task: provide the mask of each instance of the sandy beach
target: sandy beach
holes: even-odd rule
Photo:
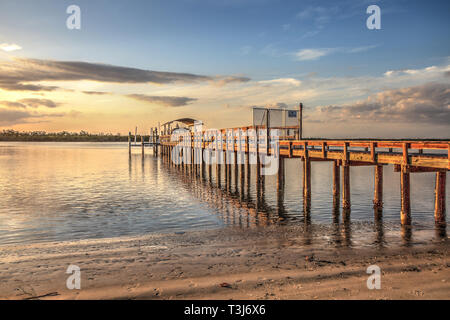
[[[5,299],[448,299],[450,295],[450,266],[448,238],[426,244],[408,247],[400,246],[383,248],[335,246],[317,240],[314,246],[305,244],[304,229],[294,227],[274,227],[243,230],[237,228],[137,237],[88,240],[69,242],[3,246],[0,250],[0,298]],[[66,286],[67,268],[71,264],[79,266],[81,271],[81,289],[68,290]],[[367,267],[375,264],[381,268],[381,290],[368,290],[366,283],[368,278]]]

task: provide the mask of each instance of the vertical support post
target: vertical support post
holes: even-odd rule
[[[157,157],[158,155],[158,136],[159,130],[157,127],[155,130],[155,153]]]
[[[376,149],[377,143],[373,142],[372,141],[370,145],[371,159],[374,163],[375,162],[377,161],[376,154]]]
[[[348,151],[349,144],[348,142],[344,142],[344,146],[343,157],[344,157],[342,169],[343,174],[343,178],[342,203],[343,209],[350,209],[351,205],[350,192],[350,176],[349,155],[349,149]]]
[[[180,151],[181,153],[179,167],[180,170],[181,168],[181,171],[184,171],[185,167],[184,169],[185,163],[185,156],[186,158],[185,151],[185,147],[183,146]]]
[[[194,132],[191,132],[190,135],[190,143],[191,159],[190,167],[191,173],[194,177],[195,176],[197,175],[196,158],[195,160],[196,155],[195,150],[196,152],[195,145],[195,141],[196,137]]]
[[[240,161],[241,161],[240,165],[240,195],[242,200],[244,198],[244,194],[245,176],[245,163],[244,165],[245,160],[244,160],[246,156],[245,153],[242,153],[241,156],[242,157]]]
[[[325,159],[327,158],[327,144],[324,140],[322,143],[321,150],[322,148],[322,158]]]
[[[128,146],[129,154],[131,157],[131,132],[129,132],[128,139]]]
[[[145,143],[144,139],[144,135],[141,135],[141,143],[142,153],[142,157],[144,157],[144,147]]]
[[[219,144],[219,140],[221,140],[221,133],[220,131],[216,131],[215,142],[216,162],[216,178],[217,186],[220,187],[221,183],[220,184],[221,176],[221,169],[220,164],[222,159],[221,154],[221,150],[218,149],[221,148],[222,143],[220,142]]]
[[[259,148],[259,131],[257,127],[256,129],[256,135],[255,139],[256,139],[255,143],[256,151],[255,150],[256,156],[255,154],[256,162],[256,171],[255,175],[256,181],[256,186],[258,197],[259,195],[261,178],[260,180],[260,167]]]
[[[302,140],[302,118],[303,104],[301,103],[299,103],[299,111],[298,122],[299,120],[298,127],[298,139],[301,140]]]
[[[304,141],[304,148],[303,169],[303,191],[304,201],[309,205],[311,198],[311,162],[309,158],[308,151],[308,143]]]
[[[402,149],[403,153],[402,163],[401,170],[401,223],[404,225],[411,225],[411,219],[410,196],[410,178],[409,161],[409,157],[408,152],[410,145],[409,143],[403,143]]]
[[[243,141],[243,130],[240,128],[238,132],[239,146],[239,159],[240,181],[241,197],[243,197],[244,188],[245,174],[245,164],[244,166],[245,160],[245,147]]]
[[[435,222],[438,224],[445,224],[446,220],[445,218],[446,210],[446,171],[441,171],[436,173],[435,198],[435,210],[434,214],[435,218]]]
[[[225,189],[228,189],[228,164],[229,160],[227,146],[225,148],[224,154],[223,152],[224,158],[224,171],[225,185]]]
[[[227,182],[228,189],[231,189],[232,176],[232,172],[233,154],[234,156],[232,149],[233,145],[232,132],[230,132],[227,128],[226,133],[226,147],[227,159],[226,163],[227,177],[228,181]]]
[[[246,178],[247,182],[247,190],[251,189],[250,188],[251,178],[251,173],[250,154],[249,135],[249,130],[247,127],[246,131],[245,140],[244,153],[247,153],[245,157],[245,170],[247,174]]]
[[[284,159],[279,153],[278,156],[279,165],[278,163],[277,183],[277,191],[279,191],[282,187],[284,183]]]
[[[350,209],[351,205],[350,190],[350,167],[347,162],[342,167],[342,173],[343,177],[342,182],[343,186],[342,199],[342,203],[343,209]]]
[[[204,140],[203,139],[204,137],[203,132],[200,131],[199,136],[199,145],[198,150],[199,162],[201,178],[204,179],[205,177],[205,163],[203,157]]]
[[[339,160],[334,160],[333,165],[333,202],[335,207],[339,207],[340,193],[340,175]]]
[[[383,166],[381,165],[376,165],[374,171],[374,193],[373,208],[376,209],[381,209],[383,206]]]
[[[270,148],[269,140],[269,136],[270,118],[270,109],[266,109],[266,138],[265,136],[266,142],[266,156],[270,155],[269,154],[269,146]]]
[[[221,185],[221,163],[220,165],[221,160],[220,153],[222,151],[216,150],[216,155],[217,159],[216,166],[216,182],[218,187],[222,186]]]
[[[401,185],[400,183],[401,191],[401,221],[402,225],[410,225],[411,223],[410,200],[410,173],[407,166],[403,165],[402,164],[400,176],[401,174]]]
[[[236,193],[238,190],[238,176],[239,172],[238,159],[238,155],[239,151],[240,150],[236,151],[236,141],[237,140],[233,139],[234,140],[233,145],[234,149],[233,154],[234,152],[234,177],[235,187]]]
[[[209,157],[208,172],[208,176],[210,183],[212,180],[212,152],[213,152],[212,149],[208,149]]]

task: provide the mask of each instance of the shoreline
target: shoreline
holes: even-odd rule
[[[421,245],[379,248],[335,246],[315,240],[309,244],[305,243],[304,228],[275,226],[260,229],[242,230],[234,228],[166,234],[86,240],[20,245],[7,245],[0,248],[0,298],[5,299],[264,299],[450,299],[450,266],[448,237],[441,240]],[[72,264],[79,266],[81,271],[81,290],[68,290],[65,282],[70,275],[66,273],[67,267]],[[381,268],[381,290],[368,290],[366,284],[368,276],[367,267],[374,264]]]

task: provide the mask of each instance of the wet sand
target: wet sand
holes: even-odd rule
[[[235,228],[138,237],[129,237],[27,245],[8,245],[0,247],[0,298],[5,299],[450,299],[450,261],[448,253],[449,243],[447,235],[439,240],[411,246],[348,246],[344,240],[331,242],[327,236],[311,239],[305,236],[305,229],[301,227],[282,227],[278,226],[244,230]],[[68,290],[66,286],[67,268],[71,263],[81,268],[81,289]],[[367,267],[375,264],[381,268],[381,290],[368,290],[366,283],[368,278]]]

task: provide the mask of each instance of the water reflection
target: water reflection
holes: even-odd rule
[[[218,170],[214,170],[212,165],[205,165],[207,169],[203,165],[201,174],[193,177],[200,178],[192,180],[192,176],[184,171],[179,171],[180,175],[185,175],[181,179],[192,192],[202,201],[209,203],[212,207],[219,211],[219,215],[226,225],[235,225],[248,228],[273,224],[283,224],[287,221],[297,220],[302,225],[303,245],[313,245],[314,237],[311,209],[311,195],[303,190],[303,208],[301,217],[290,215],[285,203],[285,196],[286,178],[284,165],[280,165],[280,170],[276,178],[276,202],[274,207],[266,201],[266,177],[252,178],[259,168],[245,164],[220,165]],[[351,208],[342,208],[342,220],[341,222],[340,194],[333,192],[331,219],[331,237],[329,242],[336,246],[351,247],[355,245],[352,239],[352,229]],[[374,235],[372,244],[379,249],[387,246],[385,235],[382,207],[373,208],[373,229]],[[401,235],[403,244],[408,246],[412,245],[412,227],[401,227]],[[446,237],[446,227],[442,226],[436,228],[436,234],[442,239]],[[171,165],[165,162],[167,171],[173,169]],[[252,190],[252,179],[254,183],[254,190]],[[221,171],[223,171],[223,184],[222,179]]]
[[[374,208],[374,219],[375,235],[376,235],[374,243],[375,243],[377,247],[382,248],[386,246],[386,241],[384,235],[384,227],[383,220],[382,209],[378,207]]]
[[[437,240],[443,240],[447,239],[447,231],[446,224],[439,223],[435,225],[435,235]]]
[[[409,225],[402,225],[401,228],[401,234],[403,241],[403,245],[407,247],[410,247],[412,244],[412,227]]]

